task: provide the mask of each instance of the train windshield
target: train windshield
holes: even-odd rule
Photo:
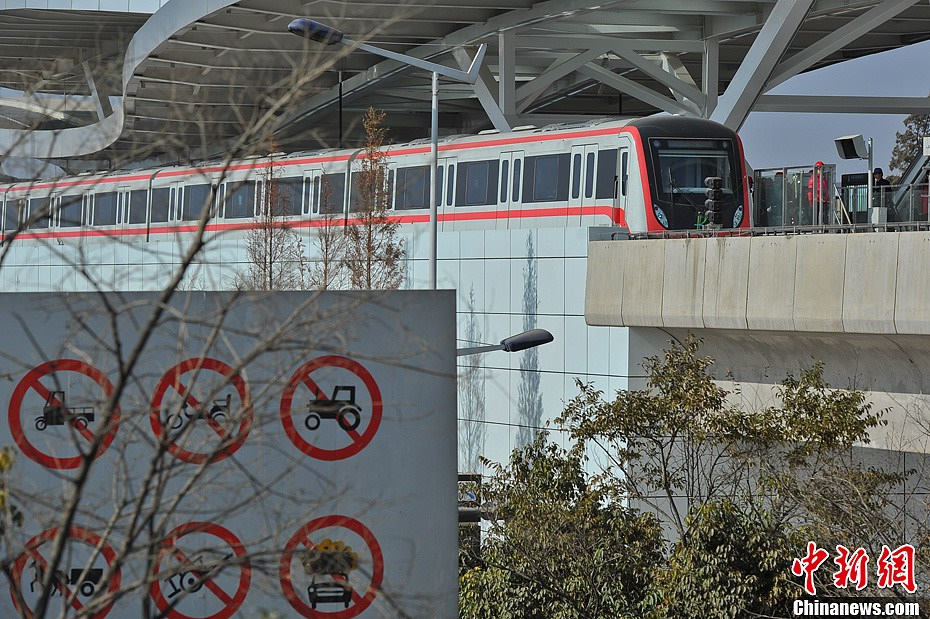
[[[704,179],[708,177],[720,177],[723,181],[723,227],[734,227],[740,224],[734,219],[738,215],[741,220],[742,212],[738,207],[741,190],[739,170],[734,141],[729,139],[650,139],[654,165],[655,213],[661,224],[670,229],[686,229],[695,227],[699,215],[704,213],[705,190]]]

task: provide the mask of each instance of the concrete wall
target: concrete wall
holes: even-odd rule
[[[589,242],[588,281],[585,304],[585,318],[590,325],[742,329],[794,332],[898,334],[930,334],[930,232],[866,233],[710,238],[600,241]]]

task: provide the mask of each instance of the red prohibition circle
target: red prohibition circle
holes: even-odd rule
[[[86,363],[71,359],[59,359],[46,362],[29,371],[17,385],[12,394],[8,410],[8,422],[13,439],[26,456],[45,467],[55,469],[74,469],[79,467],[83,459],[81,455],[70,457],[58,457],[47,455],[30,443],[24,432],[21,416],[23,400],[30,389],[36,390],[42,398],[48,398],[52,392],[39,381],[44,376],[64,371],[77,372],[88,377],[102,388],[105,400],[110,400],[115,390],[110,381],[101,371]],[[94,458],[99,457],[111,444],[115,438],[120,418],[120,407],[115,405],[110,418],[111,427],[101,439]],[[74,427],[76,431],[91,442],[96,438],[88,428],[78,429]]]
[[[380,590],[384,573],[384,563],[381,548],[371,531],[359,521],[347,516],[332,515],[314,519],[301,527],[287,542],[279,566],[279,577],[284,595],[293,608],[304,617],[326,619],[350,619],[357,616],[370,605]],[[353,605],[349,608],[333,612],[320,611],[311,608],[301,600],[294,589],[290,573],[292,558],[298,546],[305,543],[312,532],[327,527],[343,527],[355,533],[364,540],[371,554],[373,563],[370,586],[363,596],[353,592]]]
[[[16,609],[28,618],[32,619],[33,614],[30,608],[21,608],[16,594],[17,590],[22,591],[21,580],[28,560],[44,561],[39,551],[40,547],[47,542],[54,540],[60,531],[57,527],[45,531],[29,540],[25,546],[26,550],[19,556],[13,564],[11,594],[13,603]],[[100,536],[86,529],[76,526],[71,526],[67,538],[78,540],[98,549],[110,567],[115,563],[116,553],[110,545],[104,542]],[[115,595],[119,589],[121,582],[121,569],[117,566],[109,580],[108,595]],[[84,608],[65,584],[58,584],[63,597],[73,597],[71,605],[78,612]],[[112,608],[113,602],[91,617],[94,619],[104,619]]]
[[[280,404],[281,419],[285,432],[293,444],[306,455],[321,460],[332,461],[348,458],[358,453],[372,440],[378,429],[382,415],[382,402],[380,390],[370,372],[355,360],[335,355],[327,355],[311,360],[300,367],[289,380],[284,390]],[[372,403],[371,418],[363,433],[359,434],[353,430],[348,433],[353,440],[352,444],[336,449],[326,449],[312,445],[301,436],[295,427],[291,410],[294,393],[299,384],[303,384],[313,391],[318,389],[309,377],[312,372],[325,367],[338,367],[348,370],[360,378],[368,390]]]
[[[188,400],[192,399],[190,392],[181,386],[181,376],[187,372],[207,370],[216,372],[227,378],[237,391],[242,405],[242,419],[236,436],[230,440],[230,434],[218,434],[226,446],[215,452],[202,453],[187,450],[172,442],[168,442],[167,449],[178,458],[187,462],[198,464],[206,462],[217,462],[235,453],[245,441],[251,429],[253,418],[253,412],[248,388],[243,378],[228,365],[212,358],[192,358],[181,362],[173,367],[162,377],[155,390],[150,406],[150,422],[156,437],[159,441],[163,440],[165,430],[161,418],[161,403],[168,389],[173,386],[180,392],[185,393]]]
[[[233,555],[241,560],[239,582],[234,594],[230,595],[222,589],[211,579],[205,580],[203,584],[226,605],[220,611],[205,617],[194,617],[182,613],[175,608],[166,611],[170,604],[161,591],[160,580],[156,579],[151,586],[150,594],[158,609],[171,619],[228,619],[241,607],[248,593],[251,580],[251,565],[246,556],[246,549],[237,537],[229,530],[219,525],[208,522],[191,522],[179,526],[170,532],[161,545],[161,551],[155,565],[155,574],[159,571],[161,559],[166,553],[172,553],[182,561],[187,559],[182,555],[178,556],[179,552],[176,547],[177,540],[185,535],[193,533],[204,533],[223,540],[232,549]]]

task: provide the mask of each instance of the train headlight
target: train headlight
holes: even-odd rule
[[[663,227],[668,228],[669,226],[667,217],[663,210],[658,206],[654,206],[654,213],[656,217],[659,222]]]
[[[743,217],[743,206],[739,205],[736,210],[734,214],[733,221],[733,228],[737,228],[741,224]]]

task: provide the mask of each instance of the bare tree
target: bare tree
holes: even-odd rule
[[[259,201],[259,211],[255,225],[248,231],[246,248],[248,259],[247,272],[236,282],[239,288],[251,290],[290,290],[306,288],[308,281],[308,266],[305,248],[299,235],[291,228],[286,217],[293,212],[293,196],[282,190],[278,170],[273,166],[273,156],[271,163],[262,176],[264,189]]]
[[[358,179],[353,184],[353,195],[358,197],[351,203],[352,218],[346,228],[347,241],[345,263],[350,275],[350,287],[358,289],[396,289],[403,283],[405,251],[402,240],[398,238],[399,224],[389,216],[391,192],[387,163],[387,154],[383,148],[386,132],[382,124],[386,115],[370,107],[363,121],[367,139],[359,165],[360,170],[352,175]]]
[[[341,217],[334,215],[323,215],[319,221],[319,226],[315,228],[313,239],[313,246],[315,259],[309,267],[308,282],[310,288],[318,290],[339,289],[344,288],[346,284],[346,272],[344,263],[346,247],[346,236],[345,227]]]

